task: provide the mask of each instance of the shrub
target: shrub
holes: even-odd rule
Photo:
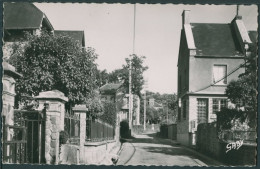
[[[69,138],[69,134],[65,131],[60,131],[59,141],[60,145],[62,144],[66,144]]]
[[[120,136],[124,138],[127,138],[128,137],[129,129],[129,124],[127,120],[124,120],[120,122]]]

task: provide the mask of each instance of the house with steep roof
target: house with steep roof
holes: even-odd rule
[[[64,36],[65,35],[70,37],[75,41],[79,42],[79,44],[83,47],[85,47],[85,38],[84,31],[70,30],[55,30],[54,33],[54,35]]]
[[[33,4],[32,3],[24,2],[14,2],[16,3],[5,2],[4,4],[3,19],[4,37],[4,41],[7,42],[21,41],[24,37],[24,33],[25,31],[30,33],[34,35],[38,35],[43,29],[47,31],[52,32],[54,29],[52,25],[45,14]]]
[[[110,101],[116,103],[116,107],[118,118],[118,122],[120,122],[123,120],[129,119],[129,98],[128,94],[124,94],[126,93],[126,89],[124,88],[122,83],[108,83],[100,87],[101,99],[104,101]],[[133,100],[135,108],[134,107],[133,118],[133,125],[140,125],[140,99],[137,95],[133,95]]]
[[[209,123],[216,120],[216,112],[230,104],[227,100],[225,93],[225,90],[229,82],[237,79],[239,75],[245,71],[241,65],[245,64],[245,56],[248,52],[248,45],[252,43],[252,42],[243,22],[241,16],[237,16],[229,23],[190,23],[190,10],[184,10],[182,16],[182,25],[178,61],[178,98],[179,102],[177,128],[177,140],[186,145],[193,145],[196,143],[195,136],[198,124],[203,123]]]

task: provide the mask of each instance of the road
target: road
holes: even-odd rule
[[[156,136],[156,133],[151,133],[149,134],[137,135],[132,139],[125,143],[124,142],[123,148],[120,154],[119,160],[117,165],[144,165],[148,166],[152,165],[159,166],[161,165],[166,166],[213,166],[220,165],[218,162],[203,155],[199,153],[194,150],[184,147],[177,143],[170,140],[160,138]]]

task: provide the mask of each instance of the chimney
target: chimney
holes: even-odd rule
[[[190,10],[184,10],[182,14],[182,25],[189,24],[190,24],[190,15],[189,17],[190,13]]]

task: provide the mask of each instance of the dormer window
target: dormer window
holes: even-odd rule
[[[227,65],[214,65],[213,68],[213,83],[216,85],[226,85],[227,83]]]

